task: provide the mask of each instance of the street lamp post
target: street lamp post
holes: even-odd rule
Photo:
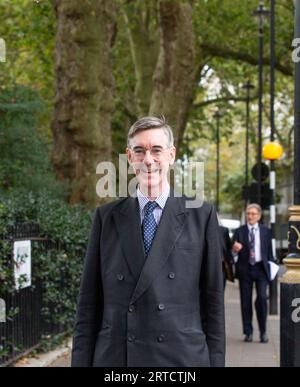
[[[243,87],[246,91],[246,127],[245,148],[245,192],[244,190],[245,196],[245,207],[246,209],[248,203],[249,197],[249,133],[250,111],[250,93],[251,89],[254,89],[254,87],[251,83],[249,79],[243,86]]]
[[[281,282],[281,297],[280,320],[280,363],[281,367],[300,367],[300,61],[295,63],[295,111],[294,134],[294,205],[288,209],[290,213],[288,239],[289,243],[288,250],[288,255],[284,262],[287,270]],[[295,0],[295,38],[300,40],[300,0]]]
[[[259,107],[258,118],[258,143],[257,166],[257,179],[258,183],[257,188],[257,200],[258,204],[262,205],[262,193],[261,189],[262,181],[262,136],[263,114],[263,64],[264,42],[264,18],[268,16],[269,12],[264,6],[264,1],[260,0],[258,8],[254,11],[253,15],[258,17],[259,25],[259,59],[258,63],[259,71],[259,91],[258,89],[259,96],[258,109]]]
[[[216,161],[216,209],[218,213],[220,204],[219,201],[220,181],[220,119],[222,115],[219,109],[215,114],[214,116],[216,119],[216,144],[217,148]]]
[[[271,0],[270,5],[270,123],[271,128],[270,141],[274,143],[275,137],[275,113],[274,109],[275,101],[275,64],[276,60],[275,45],[275,12],[276,0]],[[276,234],[275,230],[276,224],[276,200],[275,195],[276,181],[276,177],[275,160],[270,160],[270,190],[271,194],[270,213],[270,221],[272,240],[272,244],[273,254],[276,260],[277,259],[276,252]],[[270,284],[269,289],[270,297],[269,307],[269,311],[271,315],[277,315],[278,311],[277,298],[278,298],[277,291],[277,276]]]
[[[271,197],[272,202],[270,206],[271,231],[272,237],[272,243],[273,255],[277,261],[276,252],[275,227],[275,200],[274,196],[275,184],[275,170],[271,171],[270,182],[270,189],[272,193],[272,199]],[[269,160],[271,164],[277,160],[282,156],[283,152],[282,146],[278,142],[272,141],[264,145],[263,151],[263,155],[265,159]],[[270,282],[269,289],[269,311],[271,315],[277,315],[278,311],[277,300],[278,296],[277,295],[277,276]]]
[[[274,109],[275,101],[275,66],[276,62],[275,43],[275,12],[276,0],[271,0],[270,15],[270,113],[271,133],[271,137],[270,139],[272,143],[275,138],[275,113]]]

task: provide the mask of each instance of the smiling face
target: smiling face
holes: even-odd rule
[[[130,147],[126,149],[129,164],[133,166],[140,188],[144,195],[150,198],[155,198],[159,196],[161,192],[165,189],[168,183],[167,175],[168,175],[169,166],[173,164],[175,160],[176,150],[174,146],[169,147],[168,138],[163,129],[148,129],[136,133],[130,142]]]

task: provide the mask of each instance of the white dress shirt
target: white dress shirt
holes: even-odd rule
[[[159,205],[154,209],[153,213],[156,224],[158,225],[160,221],[164,207],[169,196],[170,192],[170,188],[169,183],[166,188],[161,194],[160,196],[155,199],[155,202]],[[137,191],[137,195],[139,206],[141,223],[142,225],[145,213],[145,208],[146,204],[150,201],[140,190],[138,186]]]
[[[249,240],[250,242],[250,235],[252,228],[254,228],[255,242],[255,260],[256,262],[260,262],[262,261],[261,254],[261,250],[260,233],[259,224],[257,223],[253,225],[251,225],[247,223],[248,228],[248,232]]]

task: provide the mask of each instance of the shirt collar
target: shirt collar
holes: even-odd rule
[[[165,189],[161,194],[160,196],[155,199],[155,202],[158,204],[161,209],[164,209],[165,205],[170,193],[170,185],[168,184]],[[147,203],[150,201],[140,190],[138,186],[137,191],[137,196],[139,204],[140,211],[142,212]]]
[[[250,232],[253,227],[255,232],[258,230],[259,226],[259,224],[257,223],[253,225],[251,225],[248,223],[247,222],[248,229]]]

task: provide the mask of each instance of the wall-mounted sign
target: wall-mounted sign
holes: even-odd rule
[[[31,286],[31,241],[29,240],[19,241],[14,242],[14,268],[15,286],[17,290],[19,290]]]

